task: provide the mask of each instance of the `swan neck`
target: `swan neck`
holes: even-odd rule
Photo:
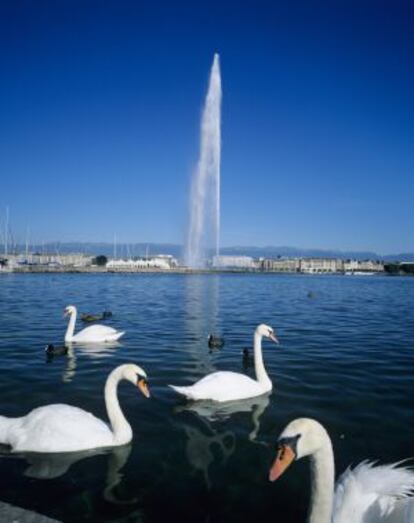
[[[72,340],[74,333],[77,316],[77,313],[76,308],[70,315],[69,321],[66,332],[65,337],[65,342],[69,342]]]
[[[262,335],[256,332],[254,334],[254,359],[256,378],[259,383],[264,387],[265,391],[269,391],[272,389],[272,385],[271,381],[268,376],[264,365],[262,351]]]
[[[130,442],[132,438],[132,430],[123,413],[120,407],[117,393],[118,383],[123,379],[121,370],[118,368],[112,371],[108,377],[105,387],[105,401],[107,413],[111,426],[115,445],[121,445]]]
[[[328,435],[326,434],[321,448],[311,456],[311,502],[308,523],[331,523],[333,508],[334,484],[334,459],[331,441]]]

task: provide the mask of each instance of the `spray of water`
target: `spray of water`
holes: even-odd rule
[[[193,176],[190,197],[190,211],[189,228],[186,248],[185,259],[187,265],[195,268],[205,266],[207,253],[212,251],[217,255],[219,254],[220,232],[220,169],[221,143],[221,101],[222,97],[219,55],[215,54],[211,70],[208,89],[201,121],[201,136],[199,161]]]

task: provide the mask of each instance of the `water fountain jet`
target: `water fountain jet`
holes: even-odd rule
[[[189,267],[198,268],[206,266],[206,254],[213,251],[215,255],[219,255],[220,231],[220,174],[221,140],[221,101],[222,97],[219,55],[215,53],[210,75],[209,84],[201,121],[200,156],[193,176],[190,197],[190,214],[188,235],[185,256],[185,262]]]

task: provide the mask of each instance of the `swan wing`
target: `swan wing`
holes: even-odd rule
[[[261,395],[265,392],[257,381],[253,380],[246,375],[227,371],[219,371],[208,375],[201,379],[191,386],[185,387],[181,387],[171,386],[174,390],[190,399],[195,400],[232,401]]]
[[[333,523],[414,523],[414,507],[413,503],[414,487],[414,469],[398,466],[400,463],[381,465],[376,465],[372,462],[364,461],[353,469],[348,468],[337,481],[335,492],[333,512]]]
[[[405,499],[400,499],[395,502],[393,508],[392,512],[381,520],[377,518],[377,521],[382,521],[386,523],[414,523],[414,498],[411,498]]]
[[[54,404],[34,409],[25,417],[12,419],[8,430],[7,443],[12,446],[13,451],[54,452],[66,452],[82,450],[106,446],[111,446],[113,439],[113,435],[108,425],[88,412],[82,409],[63,404]]]
[[[125,333],[118,331],[111,327],[100,325],[93,325],[83,329],[73,336],[72,341],[77,342],[85,342],[108,341],[112,341],[117,339]]]

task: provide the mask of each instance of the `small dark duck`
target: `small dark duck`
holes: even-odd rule
[[[220,337],[210,334],[208,337],[208,345],[210,349],[221,349],[224,345],[224,339]]]
[[[243,348],[242,353],[242,359],[243,367],[245,368],[249,368],[253,366],[254,364],[254,358],[250,353],[248,348]]]
[[[56,346],[52,344],[48,344],[45,348],[45,351],[48,357],[58,356],[62,355],[66,355],[68,352],[68,347],[66,346]]]
[[[81,320],[84,322],[92,322],[105,320],[113,316],[111,311],[103,311],[102,313],[94,315],[92,314],[81,314]]]

